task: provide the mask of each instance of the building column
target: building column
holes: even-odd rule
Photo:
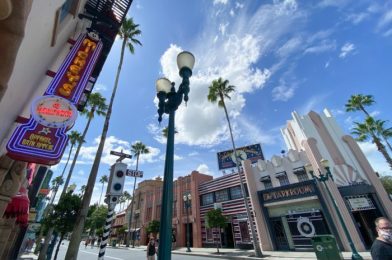
[[[265,220],[266,216],[264,214],[259,201],[257,193],[256,183],[253,177],[253,173],[250,161],[246,160],[242,163],[244,170],[244,172],[251,202],[253,210],[254,218],[256,225],[257,232],[261,249],[268,251],[273,251],[274,249],[270,234],[268,230],[266,221]]]
[[[334,181],[328,179],[325,183],[328,187],[332,195],[336,202],[340,212],[343,218],[344,223],[348,230],[352,240],[355,246],[358,251],[366,251],[365,247],[361,239],[355,224],[348,210],[343,198],[340,193]],[[312,166],[315,171],[314,174],[318,176],[318,172],[315,170],[325,171],[322,166],[320,160],[321,162],[322,157],[317,147],[317,142],[315,138],[310,138],[303,142],[303,146],[307,155]],[[326,202],[328,209],[335,224],[337,230],[340,235],[345,251],[351,251],[348,241],[348,239],[345,234],[343,228],[336,211],[333,206],[333,202],[324,189],[320,189]]]
[[[355,158],[362,169],[371,185],[373,186],[380,201],[389,219],[392,220],[392,203],[379,178],[376,174],[365,156],[355,140],[349,135],[342,136],[342,139],[347,145],[355,157]]]
[[[11,232],[15,224],[15,218],[10,219],[0,218],[0,257],[2,256],[8,246],[10,239]],[[5,258],[0,258],[3,259]]]

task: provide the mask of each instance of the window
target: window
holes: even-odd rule
[[[175,199],[173,202],[173,217],[176,217],[177,215],[177,202]]]
[[[227,201],[229,198],[228,193],[228,189],[223,189],[225,190],[216,191],[215,194],[216,202]]]
[[[306,172],[300,172],[302,173],[298,173],[297,176],[299,182],[301,182],[309,180],[308,176]]]
[[[231,187],[230,190],[230,195],[231,199],[235,199],[242,198],[242,194],[241,187],[239,186],[235,186],[237,187]]]
[[[207,241],[212,241],[213,239],[213,230],[210,228],[206,228],[206,237]]]
[[[149,221],[151,220],[152,216],[152,207],[148,207],[146,213],[146,220]]]
[[[249,242],[250,240],[250,236],[249,232],[248,223],[244,221],[240,222],[239,221],[240,235],[241,233],[242,242]]]
[[[288,185],[290,184],[288,178],[286,174],[279,176],[278,179],[279,181],[281,186]]]
[[[203,206],[208,205],[214,203],[213,194],[214,193],[210,193],[202,195],[202,204]]]
[[[59,11],[59,21],[60,23],[65,19],[67,15],[73,12],[74,6],[76,1],[74,0],[66,0],[64,4],[61,7]]]
[[[161,205],[157,205],[156,207],[155,218],[158,219],[160,218],[161,212]]]
[[[271,180],[265,180],[267,181],[263,181],[263,182],[265,189],[268,189],[273,188]]]

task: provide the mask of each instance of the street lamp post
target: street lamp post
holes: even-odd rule
[[[158,79],[156,83],[157,95],[159,101],[158,108],[158,121],[162,122],[162,115],[165,113],[169,115],[168,131],[166,152],[164,172],[164,178],[162,196],[162,203],[166,205],[165,207],[161,207],[160,228],[160,235],[158,253],[158,259],[167,260],[171,260],[171,248],[172,220],[173,186],[173,172],[174,150],[174,126],[175,112],[184,99],[185,103],[188,101],[189,85],[189,77],[191,77],[195,60],[194,56],[190,52],[184,51],[177,56],[177,64],[179,69],[179,73],[182,78],[182,82],[176,92],[174,84],[165,78]]]
[[[347,228],[344,222],[343,218],[339,209],[337,203],[332,194],[327,184],[326,183],[329,179],[333,180],[333,178],[332,174],[328,165],[328,160],[324,159],[320,161],[326,172],[325,174],[320,171],[320,169],[318,169],[319,173],[319,176],[315,176],[310,163],[306,164],[305,167],[306,171],[310,173],[314,180],[318,181],[324,184],[324,186],[331,200],[335,210],[338,216],[338,218],[346,236],[348,240],[350,247],[352,251],[352,255],[351,259],[356,260],[361,260],[363,259],[359,254],[354,244]]]
[[[190,245],[190,240],[189,219],[189,209],[191,205],[191,194],[189,193],[188,195],[184,195],[183,198],[186,210],[187,219],[186,232],[186,241],[187,251],[185,252],[191,252]]]

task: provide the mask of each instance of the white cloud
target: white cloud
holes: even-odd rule
[[[225,35],[226,29],[229,24],[230,23],[224,23],[226,24],[221,23],[219,26],[219,32],[223,35]]]
[[[110,165],[114,164],[118,157],[113,155],[110,155],[110,151],[118,151],[118,152],[122,151],[127,154],[131,154],[131,144],[127,141],[121,140],[114,136],[110,136],[106,138],[106,139],[101,159],[101,163],[105,164]],[[87,161],[92,163],[95,158],[96,153],[98,148],[98,145],[100,141],[100,135],[94,139],[92,146],[83,145],[81,149],[79,156],[80,159],[85,162]],[[150,154],[141,154],[139,160],[139,164],[155,162],[160,154],[160,149],[148,146],[146,147],[150,150]],[[136,164],[136,160],[132,159],[134,160],[128,159],[124,159],[123,162],[128,163],[133,166]]]
[[[352,43],[346,42],[348,43],[346,43],[341,47],[341,51],[339,55],[340,58],[344,58],[349,54],[353,52],[356,48],[354,44]]]
[[[351,0],[321,0],[323,1],[319,2],[319,6],[322,7],[337,7],[339,8],[344,6]]]
[[[336,49],[336,43],[333,41],[327,40],[323,40],[322,42],[316,45],[312,45],[312,46],[306,48],[304,52],[306,54],[312,54],[325,52],[330,51],[332,51]]]
[[[368,19],[369,13],[363,12],[359,12],[361,13],[355,13],[348,15],[347,20],[354,24],[355,25],[356,25],[360,23],[366,19],[367,17]]]
[[[330,61],[328,61],[326,62],[324,67],[327,68],[330,66]]]
[[[98,84],[95,84],[93,91],[94,92],[96,92],[101,93],[99,92],[104,92],[108,89],[106,85],[100,83],[96,83]]]
[[[284,44],[284,45],[277,50],[277,54],[282,57],[286,57],[294,52],[297,52],[303,45],[303,43],[301,37],[294,37],[290,39]]]
[[[295,86],[289,86],[285,84],[283,84],[273,88],[272,93],[273,101],[287,101],[293,97],[294,96],[294,92],[296,88]]]
[[[391,171],[386,162],[384,157],[382,155],[377,149],[376,145],[369,141],[370,142],[358,142],[358,144],[375,171],[382,175],[390,175]]]
[[[214,176],[214,173],[212,172],[211,171],[208,166],[209,165],[204,164],[200,164],[197,168],[196,171],[200,172],[201,173]]]
[[[275,144],[276,142],[280,137],[280,133],[273,135],[275,134],[270,134],[265,132],[259,127],[254,123],[254,120],[251,120],[245,117],[246,116],[242,116],[238,119],[238,123],[241,129],[241,139],[244,140],[248,143],[254,144],[258,143],[267,144]]]
[[[370,113],[371,118],[372,117],[375,117],[379,115],[381,112],[377,110],[373,111]]]
[[[381,17],[377,25],[378,28],[380,28],[384,27],[388,25],[392,22],[392,10],[387,10]]]
[[[226,5],[228,2],[228,0],[214,0],[213,3],[214,5],[221,4]]]
[[[195,151],[190,153],[189,152],[188,156],[195,156],[199,155],[199,152]]]

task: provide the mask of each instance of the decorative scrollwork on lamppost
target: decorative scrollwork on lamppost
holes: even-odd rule
[[[158,253],[158,259],[167,260],[171,259],[172,224],[173,182],[174,143],[174,138],[175,128],[174,124],[175,118],[175,112],[184,99],[186,103],[188,100],[188,94],[190,90],[189,85],[189,78],[191,77],[195,59],[192,53],[183,50],[177,57],[177,64],[179,69],[179,73],[182,78],[182,82],[176,92],[174,83],[165,78],[158,79],[156,83],[157,95],[159,101],[158,108],[158,121],[161,122],[163,114],[168,114],[169,118],[167,138],[166,156],[165,161],[162,197],[162,204],[166,205],[165,207],[161,207],[160,228],[160,235]]]
[[[186,244],[187,248],[186,252],[191,252],[190,245],[190,232],[189,227],[190,223],[189,218],[189,209],[191,206],[191,196],[190,192],[188,195],[183,195],[184,205],[186,209],[187,220],[186,229]]]
[[[305,165],[305,170],[312,176],[314,180],[324,184],[324,186],[333,205],[341,225],[348,240],[349,244],[350,247],[352,251],[352,255],[351,259],[356,260],[361,260],[363,259],[359,254],[353,242],[349,232],[344,222],[343,218],[339,209],[337,203],[330,190],[326,182],[330,179],[333,181],[333,176],[330,170],[328,160],[324,159],[323,158],[320,162],[326,172],[324,174],[319,168],[318,170],[319,174],[318,176],[314,175],[314,172],[311,164],[309,164],[309,163]]]

